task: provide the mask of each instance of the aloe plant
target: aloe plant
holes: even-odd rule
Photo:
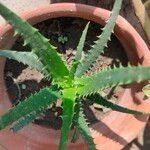
[[[88,29],[89,23],[86,26],[81,36],[77,49],[76,54],[71,66],[68,67],[57,52],[55,47],[49,43],[49,40],[44,37],[39,33],[37,29],[33,28],[29,23],[22,19],[10,10],[0,3],[0,14],[13,26],[15,31],[15,35],[18,34],[22,36],[24,40],[24,44],[31,47],[31,52],[20,52],[8,50],[4,50],[0,51],[0,56],[19,61],[32,67],[43,73],[48,80],[52,78],[52,85],[42,89],[38,92],[33,94],[18,104],[0,117],[0,128],[1,130],[10,125],[12,130],[16,132],[33,121],[49,108],[52,104],[58,100],[62,100],[63,106],[62,124],[61,131],[61,135],[59,147],[60,150],[65,150],[68,142],[68,135],[72,125],[76,128],[76,131],[74,137],[78,137],[78,132],[83,137],[88,145],[89,149],[93,150],[96,149],[96,145],[94,144],[93,139],[90,133],[90,129],[83,111],[82,105],[83,97],[87,97],[87,99],[85,100],[92,99],[94,103],[110,108],[115,111],[118,111],[124,113],[139,115],[149,114],[149,113],[133,110],[119,106],[109,101],[100,95],[98,92],[106,88],[111,87],[118,85],[124,85],[129,84],[135,82],[139,82],[150,79],[150,67],[135,66],[121,67],[107,68],[101,71],[95,72],[90,76],[86,76],[86,72],[93,66],[99,55],[103,53],[112,32],[122,4],[122,0],[116,0],[112,11],[109,19],[100,36],[98,36],[98,40],[94,42],[94,44],[84,58],[82,57],[82,53]]]

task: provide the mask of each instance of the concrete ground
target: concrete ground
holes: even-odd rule
[[[50,3],[52,1],[50,0],[0,0],[0,2],[1,2],[11,9],[12,10],[17,13],[21,13],[20,12],[32,9],[35,9],[39,6],[45,5]],[[3,18],[1,16],[0,18],[0,24],[3,24],[5,22]]]

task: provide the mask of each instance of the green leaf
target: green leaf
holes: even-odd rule
[[[3,57],[4,57],[15,60],[31,67],[32,68],[37,69],[37,70],[42,72],[43,68],[44,68],[43,64],[39,61],[38,60],[37,56],[33,53],[29,52],[21,52],[9,50],[1,50],[0,52],[0,56]],[[47,72],[46,74],[48,74]]]
[[[41,113],[45,111],[46,110],[41,110],[37,112],[34,112],[23,117],[16,122],[11,129],[15,134],[17,132],[26,126],[31,122],[35,120],[37,118],[38,118]]]
[[[82,104],[80,98],[77,102],[77,109],[74,119],[75,125],[82,136],[88,145],[89,149],[90,150],[96,150],[95,145],[93,141],[93,139],[90,134],[90,130],[88,126],[87,121],[85,118],[85,116],[83,112]]]
[[[105,107],[112,109],[112,110],[124,113],[132,114],[137,115],[143,115],[150,114],[145,112],[133,110],[128,108],[126,108],[122,106],[120,106],[107,100],[98,94],[95,94],[89,97],[90,100],[91,98],[94,102],[95,103],[96,103]]]
[[[117,85],[126,85],[131,83],[138,82],[138,83],[143,81],[148,80],[150,79],[150,67],[145,67],[141,66],[135,67],[127,66],[129,67],[123,67],[121,66],[120,68],[108,69],[106,69],[102,71],[100,71],[88,77],[81,78],[77,78],[75,83],[79,85],[77,92],[80,96],[86,95],[90,95],[90,94],[98,92],[100,90],[105,89],[103,88],[113,87]]]
[[[0,4],[0,13],[8,22],[12,24],[15,30],[16,34],[19,34],[24,38],[25,44],[29,44],[31,46],[32,50],[32,52],[36,54],[38,57],[39,61],[43,64],[44,68],[54,79],[54,80],[59,82],[60,81],[64,80],[64,77],[69,75],[69,72],[67,68],[60,57],[57,53],[56,48],[49,43],[47,39],[40,34],[37,29],[33,28],[29,23],[22,19],[10,10],[7,8],[1,3]]]
[[[0,129],[3,129],[9,125],[17,121],[25,116],[35,112],[35,113],[39,111],[43,111],[43,110],[48,108],[49,107],[51,103],[55,102],[59,97],[59,95],[57,91],[52,87],[49,88],[47,87],[36,93],[32,95],[28,98],[21,102],[13,108],[12,108],[2,116],[0,118]]]
[[[76,53],[75,58],[76,61],[80,61],[82,56],[82,52],[85,44],[86,37],[89,26],[90,22],[89,21],[85,27],[85,29],[84,29],[78,44]]]
[[[108,21],[106,25],[103,29],[103,31],[101,35],[97,37],[99,38],[98,39],[92,47],[89,52],[79,65],[78,65],[75,75],[78,77],[82,76],[82,75],[87,72],[89,68],[90,70],[90,68],[100,55],[100,54],[104,52],[104,49],[107,45],[107,43],[110,38],[112,32],[115,25],[116,20],[119,14],[120,8],[121,8],[122,0],[115,0],[115,3],[113,9],[111,13],[110,19]]]
[[[90,22],[88,22],[85,28],[82,33],[81,37],[78,44],[77,49],[75,56],[75,59],[73,61],[72,68],[70,69],[70,73],[71,77],[74,77],[74,73],[76,72],[76,69],[78,65],[79,64],[82,57],[82,54],[85,42],[86,37]]]
[[[61,137],[59,146],[59,150],[65,150],[66,148],[66,147],[68,140],[68,135],[72,124],[72,120],[74,115],[74,109],[75,103],[76,89],[74,88],[69,88],[64,90],[63,91],[63,114],[62,118],[63,122],[61,130]]]
[[[143,88],[143,90],[144,94],[148,97],[150,97],[150,84],[149,84],[147,85]]]

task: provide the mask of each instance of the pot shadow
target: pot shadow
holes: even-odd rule
[[[144,150],[149,150],[150,144],[149,140],[150,138],[150,133],[149,135],[150,129],[150,119],[146,126],[145,131],[144,129],[143,144],[142,146],[141,142],[140,144],[136,138],[131,144],[127,144],[130,142],[127,141],[122,137],[109,128],[105,123],[100,120],[96,120],[96,118],[94,114],[89,108],[90,114],[94,120],[94,116],[95,117],[95,121],[94,123],[100,122],[100,126],[98,126],[94,128],[93,128],[97,133],[101,134],[106,137],[116,142],[117,142],[122,145],[124,146],[128,145],[127,146],[128,149],[126,149],[126,146],[124,150],[130,150],[129,149],[130,146],[130,149],[133,144],[137,146],[139,149]],[[131,93],[133,97],[134,101],[137,105],[141,104],[141,101],[140,101],[138,96],[135,94],[140,91],[141,91],[142,87],[147,83],[142,83],[144,84],[137,84],[129,85],[129,87],[127,86],[125,86],[131,89]],[[145,122],[145,121],[148,117],[147,115],[141,116],[135,116],[137,115],[133,116],[138,120],[144,122]],[[144,100],[148,99],[146,98],[148,97],[144,97]],[[112,92],[111,90],[110,92]]]
[[[131,150],[134,146],[135,149],[144,150],[149,150],[150,148],[150,133],[149,135],[150,131],[150,118],[144,129],[143,134],[139,135],[138,138],[135,139],[129,144],[124,148],[121,150]]]
[[[90,124],[91,125],[93,125],[97,123],[101,124],[97,127],[98,126],[90,128],[94,130],[94,132],[95,132],[99,134],[101,134],[107,138],[112,140],[124,146],[128,144],[129,143],[125,140],[127,139],[125,139],[118,134],[116,133],[108,126],[100,120],[97,119],[94,113],[91,109],[87,103],[87,101],[83,101],[84,111],[85,115],[87,119]]]
[[[124,146],[127,146],[122,150],[130,150],[130,148],[131,148],[133,144],[137,147],[142,150],[149,150],[150,144],[149,140],[150,138],[150,133],[149,135],[150,129],[150,119],[146,126],[144,132],[143,140],[143,144],[140,143],[137,139],[133,140],[133,141],[131,144],[127,144],[130,142],[127,141],[122,137],[109,128],[105,123],[100,120],[96,120],[96,118],[95,117],[95,121],[94,123],[100,122],[100,126],[95,126],[97,127],[93,128],[97,133],[101,134],[107,138],[108,138]],[[131,86],[127,87],[132,89],[131,90],[131,91],[134,101],[137,105],[141,104],[141,101],[140,101],[138,96],[135,94],[140,91],[141,91],[142,88],[145,83],[141,84],[135,84]],[[145,121],[148,117],[147,115],[141,116],[135,116],[137,115],[133,116],[138,120],[144,122],[145,122]],[[90,110],[91,111],[90,113],[93,119],[95,116],[91,110]],[[144,100],[148,99],[146,98],[148,97],[144,97]]]
[[[126,146],[128,143],[128,141],[124,138],[118,134],[116,133],[108,126],[103,122],[100,120],[99,119],[100,126],[98,127],[94,127],[91,129],[95,129],[93,130],[100,134],[102,134],[102,136],[104,136],[109,139],[115,142],[121,144],[119,145]]]
[[[142,91],[142,90],[145,84],[146,86],[148,84],[147,80],[146,82],[142,82],[141,84],[136,83],[130,86],[129,84],[129,88],[131,89],[131,94],[133,98],[134,102],[137,106],[141,104],[142,104],[142,102],[147,100],[148,98],[148,97],[144,95],[144,92],[142,97],[141,93]],[[148,117],[148,115],[138,116],[140,115],[134,115],[136,119],[140,121],[145,122],[145,121]],[[127,85],[126,87],[128,87]]]

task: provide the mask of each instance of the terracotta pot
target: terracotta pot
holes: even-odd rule
[[[146,117],[137,117],[130,115],[125,114],[112,111],[97,123],[92,126],[92,135],[96,144],[97,149],[106,150],[111,148],[112,150],[120,149],[133,140],[144,126],[148,118]],[[16,134],[14,134],[8,129],[2,130],[0,133],[0,144],[10,150],[47,150],[51,149],[54,150],[58,148],[59,141],[60,137],[60,131],[57,131],[39,126],[32,123],[26,127],[22,130]],[[27,19],[31,24],[35,24],[40,22],[51,18],[64,17],[78,17],[93,21],[101,25],[105,25],[106,19],[107,21],[111,12],[104,9],[99,8],[85,5],[70,3],[61,3],[59,4],[52,4],[48,6],[43,7],[33,11],[29,11],[22,14],[21,13],[21,17]],[[148,48],[145,43],[139,35],[134,29],[126,20],[119,16],[115,28],[115,34],[119,40],[122,44],[129,59],[132,64],[137,64],[139,61],[142,65],[149,66],[150,64],[150,53]],[[146,111],[150,111],[150,101],[144,101],[144,96],[141,90],[141,85],[137,86],[131,86],[125,89],[123,93],[120,97],[119,104],[127,107]],[[0,99],[1,97],[0,110],[1,114],[7,111],[7,109],[11,106],[6,89],[3,76],[4,72],[5,59],[0,59]],[[12,29],[10,25],[5,25],[0,27],[0,49],[4,49],[11,48],[15,40],[12,36]],[[87,149],[87,147],[83,140],[80,138],[76,144],[68,144],[68,149]]]

